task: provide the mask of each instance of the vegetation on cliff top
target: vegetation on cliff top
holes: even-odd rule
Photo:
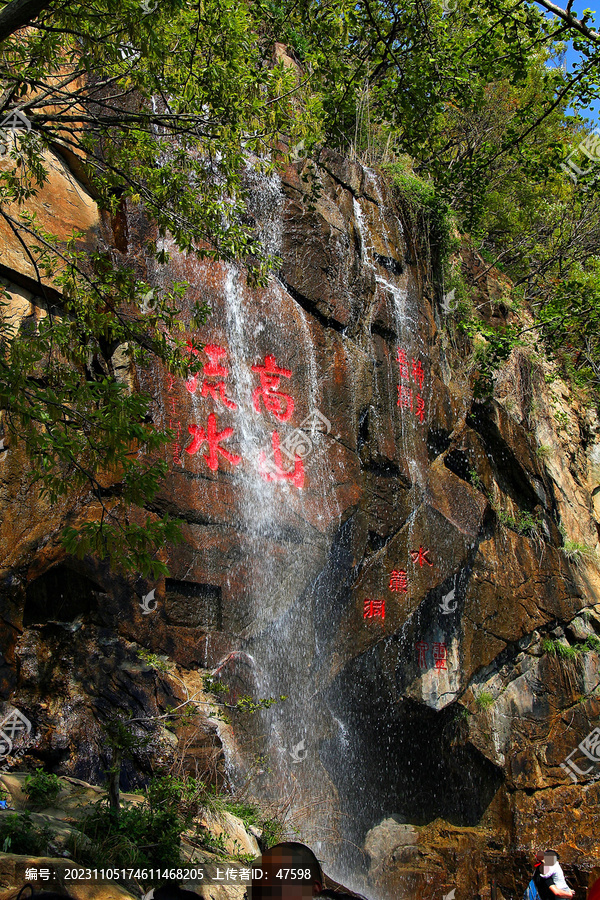
[[[485,257],[508,273],[552,351],[580,381],[598,386],[600,369],[598,329],[600,220],[597,192],[597,146],[579,113],[597,94],[600,37],[590,26],[590,13],[530,2],[407,0],[401,4],[382,0],[166,0],[157,5],[137,0],[95,0],[65,4],[44,0],[25,4],[0,1],[0,76],[4,161],[0,175],[0,217],[35,273],[26,283],[41,298],[42,318],[17,324],[4,314],[0,336],[0,401],[3,437],[26,446],[37,486],[53,503],[74,490],[94,509],[93,522],[65,533],[68,551],[82,555],[91,550],[121,566],[154,576],[166,570],[156,548],[179,537],[178,525],[153,507],[166,467],[161,449],[173,436],[156,417],[149,395],[133,392],[120,372],[119,355],[145,366],[156,360],[176,376],[197,372],[202,364],[181,331],[202,321],[207,310],[199,305],[180,316],[185,285],[150,286],[144,279],[144,268],[115,247],[89,253],[77,234],[66,244],[42,226],[27,206],[48,178],[48,149],[63,155],[84,180],[101,210],[117,227],[127,204],[147,226],[146,262],[159,267],[167,263],[166,236],[187,253],[245,263],[251,280],[264,280],[273,264],[245,210],[244,168],[270,169],[280,152],[282,134],[291,146],[303,140],[306,147],[333,146],[375,165],[391,164],[399,191],[419,196],[414,215],[424,216],[442,259],[449,249],[448,209]],[[558,63],[566,40],[572,40],[582,59],[568,74]],[[506,349],[492,333],[490,369]],[[571,152],[579,154],[577,170],[563,163]],[[277,42],[284,42],[293,60],[278,53]]]

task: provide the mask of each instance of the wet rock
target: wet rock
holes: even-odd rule
[[[376,869],[386,862],[386,858],[400,848],[404,849],[408,846],[414,848],[418,839],[418,832],[413,826],[396,821],[395,817],[390,817],[367,833],[364,846],[365,850],[369,857],[371,868]]]

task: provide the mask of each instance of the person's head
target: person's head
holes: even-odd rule
[[[545,850],[544,854],[542,870],[542,874],[549,875],[554,867],[558,862],[558,853],[554,850]]]
[[[248,900],[310,900],[322,891],[324,880],[321,867],[313,852],[306,846],[298,842],[282,842],[263,852],[262,856],[252,863],[252,870],[261,869],[264,877],[258,881],[254,880],[248,890]],[[297,874],[302,871],[303,878],[291,877],[291,870]]]

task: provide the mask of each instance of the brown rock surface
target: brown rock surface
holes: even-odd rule
[[[98,725],[114,708],[133,716],[155,716],[194,695],[203,706],[192,732],[178,734],[181,747],[192,736],[188,759],[241,783],[252,769],[256,794],[272,802],[293,796],[294,825],[331,867],[370,897],[437,897],[456,886],[458,896],[511,897],[525,890],[533,852],[548,843],[560,850],[568,877],[583,889],[600,851],[597,811],[599,766],[573,783],[560,764],[593,729],[600,713],[597,689],[600,581],[597,559],[600,428],[595,418],[546,381],[532,348],[515,352],[499,377],[493,400],[473,401],[468,374],[421,283],[427,260],[413,261],[388,187],[359,165],[327,152],[320,161],[321,196],[313,209],[303,195],[299,164],[254,186],[252,214],[282,255],[281,275],[265,289],[251,290],[233,266],[199,261],[173,251],[168,276],[191,284],[181,320],[198,298],[210,300],[213,314],[197,338],[225,349],[225,397],[186,390],[183,382],[169,384],[159,367],[135,374],[140,386],[154,394],[157,421],[180,423],[179,448],[158,505],[185,520],[184,544],[164,549],[172,573],[165,582],[125,581],[94,560],[66,559],[57,536],[70,507],[44,508],[24,487],[25,460],[14,446],[0,463],[2,617],[0,683],[3,714],[18,707],[32,722],[29,753],[55,771],[99,783],[110,760]],[[289,698],[254,716],[234,713],[231,727],[212,719],[201,676],[207,669],[231,688],[230,700],[245,695]],[[57,162],[53,175],[54,217],[95,234],[97,215]],[[175,752],[174,736],[157,727],[152,746],[124,768],[122,787],[137,785]],[[212,411],[219,429],[235,429],[222,445],[241,462],[219,456],[217,471],[206,466],[206,445],[190,455],[191,426],[205,427]],[[287,475],[301,458],[305,485],[260,477],[276,432],[300,453],[284,460]],[[278,389],[295,400],[290,418],[259,395],[259,369],[270,354],[284,370]],[[13,291],[13,317],[42,315],[34,297],[20,288]],[[140,264],[144,225],[130,209],[129,258]],[[490,321],[497,321],[502,279],[490,272],[485,287]],[[31,273],[6,243],[16,280]],[[157,607],[146,615],[139,603],[154,588]],[[167,275],[156,265],[143,276],[158,286]],[[576,649],[554,656],[549,639]],[[482,262],[471,256],[465,266],[476,276]],[[91,514],[83,499],[74,515]]]

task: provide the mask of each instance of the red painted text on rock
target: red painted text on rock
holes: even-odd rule
[[[233,436],[234,428],[228,428],[218,431],[215,413],[210,413],[208,417],[207,430],[195,424],[188,425],[188,430],[192,437],[192,442],[186,449],[187,454],[194,455],[206,442],[208,446],[208,454],[203,454],[209,468],[215,472],[218,468],[218,454],[233,465],[238,465],[241,461],[241,457],[220,446],[221,442]]]
[[[256,412],[261,412],[261,399],[267,410],[271,412],[276,418],[283,422],[290,419],[294,410],[294,401],[291,396],[279,390],[281,377],[290,378],[292,374],[291,370],[277,366],[275,355],[267,354],[262,365],[258,364],[252,366],[252,371],[258,372],[260,380],[260,386],[253,391],[253,404]]]
[[[385,600],[365,599],[363,607],[363,618],[373,618],[378,617],[383,620],[385,617]]]

